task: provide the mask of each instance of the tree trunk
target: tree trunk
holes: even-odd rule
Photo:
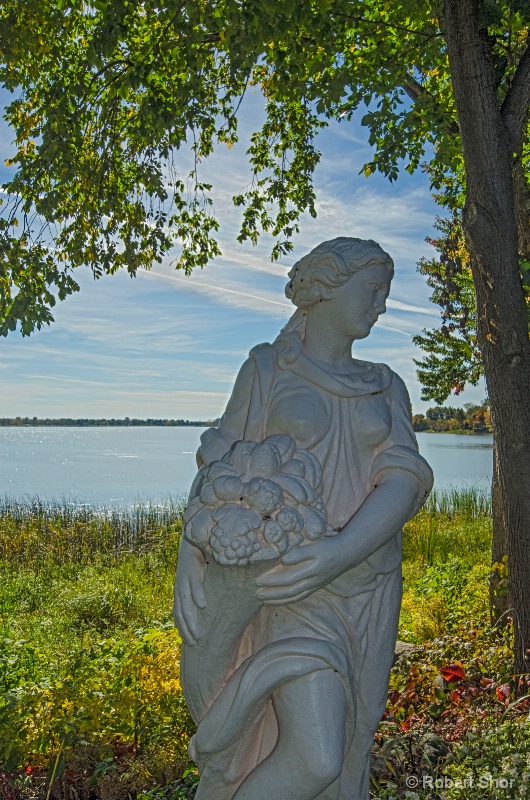
[[[492,490],[493,524],[494,535],[492,545],[492,566],[503,564],[508,555],[507,532],[502,507],[502,493],[499,481],[499,471],[497,447],[494,438],[494,455]],[[490,607],[492,624],[506,625],[513,616],[511,593],[509,589],[509,581],[504,574],[504,568],[493,568],[490,578]]]
[[[514,611],[515,639],[515,674],[530,672],[530,344],[528,334],[528,320],[518,261],[518,238],[513,179],[514,163],[512,141],[503,119],[496,91],[490,46],[486,31],[480,29],[478,20],[479,0],[445,0],[445,34],[463,150],[466,178],[466,203],[464,213],[464,228],[470,253],[477,307],[477,334],[483,358],[495,436],[498,482],[499,491],[492,501],[499,504],[506,531],[509,575]],[[502,531],[495,530],[494,537],[502,536]],[[493,519],[499,519],[498,506]]]

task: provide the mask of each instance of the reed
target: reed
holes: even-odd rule
[[[404,528],[404,560],[431,565],[448,561],[452,556],[457,556],[471,565],[481,563],[489,563],[491,548],[492,527],[491,510],[491,496],[479,486],[461,489],[452,489],[441,491],[433,490],[424,507]]]
[[[162,547],[180,534],[183,500],[168,497],[164,504],[137,503],[127,508],[96,507],[85,504],[75,504],[65,500],[45,502],[38,497],[17,500],[4,496],[0,501],[0,561],[38,568],[39,564],[93,563],[94,559],[112,561],[126,554],[139,555]]]
[[[0,562],[38,569],[50,564],[92,564],[96,561],[110,563],[127,555],[138,555],[170,547],[173,553],[176,538],[180,536],[184,500],[170,497],[162,504],[139,502],[127,508],[95,506],[74,503],[66,500],[46,502],[38,497],[17,500],[4,496],[0,501]],[[428,564],[447,559],[453,553],[467,553],[470,558],[484,557],[491,544],[491,498],[486,491],[477,487],[432,492],[425,506],[405,528],[405,559],[419,559]]]
[[[491,493],[481,487],[475,486],[460,488],[451,488],[443,490],[433,489],[423,509],[424,513],[431,515],[440,514],[447,516],[458,516],[475,519],[491,516],[492,508]]]

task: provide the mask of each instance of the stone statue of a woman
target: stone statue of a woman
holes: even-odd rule
[[[203,433],[198,454],[199,472],[193,486],[178,563],[174,615],[183,639],[181,678],[186,699],[199,728],[190,748],[202,774],[196,800],[368,800],[369,791],[369,752],[384,708],[396,637],[401,595],[401,527],[423,504],[432,486],[432,472],[419,453],[412,428],[409,398],[403,382],[388,366],[351,358],[352,342],[365,338],[384,309],[393,273],[393,261],[375,242],[343,237],[319,245],[292,268],[286,293],[297,309],[274,343],[257,345],[241,368],[221,423]]]

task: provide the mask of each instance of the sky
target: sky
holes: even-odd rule
[[[222,413],[239,367],[255,343],[273,340],[295,308],[284,296],[287,272],[294,262],[319,243],[342,235],[374,239],[393,257],[396,270],[386,311],[366,340],[354,343],[353,356],[387,364],[402,376],[408,387],[415,413],[435,404],[422,402],[413,358],[421,358],[421,352],[411,341],[412,335],[439,324],[439,309],[429,302],[429,289],[416,268],[418,258],[435,254],[426,241],[438,210],[432,200],[426,175],[402,173],[394,184],[378,174],[367,178],[357,173],[371,156],[367,132],[360,124],[360,114],[349,122],[333,123],[320,134],[316,144],[323,155],[315,175],[317,219],[303,216],[293,252],[275,264],[270,261],[272,238],[264,235],[257,246],[236,244],[242,210],[233,207],[230,198],[249,183],[250,174],[245,155],[245,141],[262,114],[260,97],[249,95],[241,108],[240,143],[230,151],[223,146],[201,166],[202,178],[213,184],[214,209],[221,225],[218,238],[223,255],[189,277],[172,267],[169,259],[132,279],[123,272],[94,281],[89,270],[75,270],[82,290],[54,307],[55,323],[24,338],[17,331],[0,340],[0,417],[115,417],[213,419]],[[4,121],[0,123],[0,165],[12,154],[13,133]],[[483,384],[447,401],[454,405],[480,401],[486,396]],[[186,174],[190,162],[185,152],[182,157],[182,174]],[[0,183],[5,181],[9,170],[0,166]]]

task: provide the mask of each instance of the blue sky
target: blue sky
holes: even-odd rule
[[[56,306],[52,326],[23,339],[18,332],[0,340],[0,416],[140,417],[206,419],[221,414],[239,366],[255,343],[272,340],[294,309],[284,295],[287,271],[298,258],[323,240],[345,235],[376,239],[392,256],[397,267],[386,314],[381,317],[368,339],[354,345],[354,355],[363,359],[386,362],[406,380],[415,412],[423,410],[431,404],[422,402],[413,358],[422,356],[410,339],[413,334],[438,323],[438,309],[429,302],[429,290],[415,266],[420,257],[435,252],[425,242],[437,212],[425,175],[403,173],[393,185],[378,174],[367,179],[357,173],[370,156],[366,130],[355,120],[333,124],[319,136],[318,145],[323,157],[316,173],[317,219],[303,217],[293,252],[279,263],[270,263],[271,238],[264,236],[257,247],[237,245],[236,238],[241,212],[231,205],[230,198],[248,184],[250,175],[245,158],[245,137],[262,114],[259,97],[251,95],[242,109],[241,144],[230,150],[223,148],[202,165],[202,177],[214,185],[214,205],[221,224],[219,239],[223,256],[188,278],[165,263],[132,279],[121,273],[94,281],[89,271],[76,270],[81,292]],[[0,164],[12,153],[12,133],[4,122],[0,127]],[[481,401],[485,394],[483,385],[454,398],[454,404]],[[182,155],[182,175],[189,169],[188,156]],[[5,180],[7,169],[0,168],[0,181]]]

